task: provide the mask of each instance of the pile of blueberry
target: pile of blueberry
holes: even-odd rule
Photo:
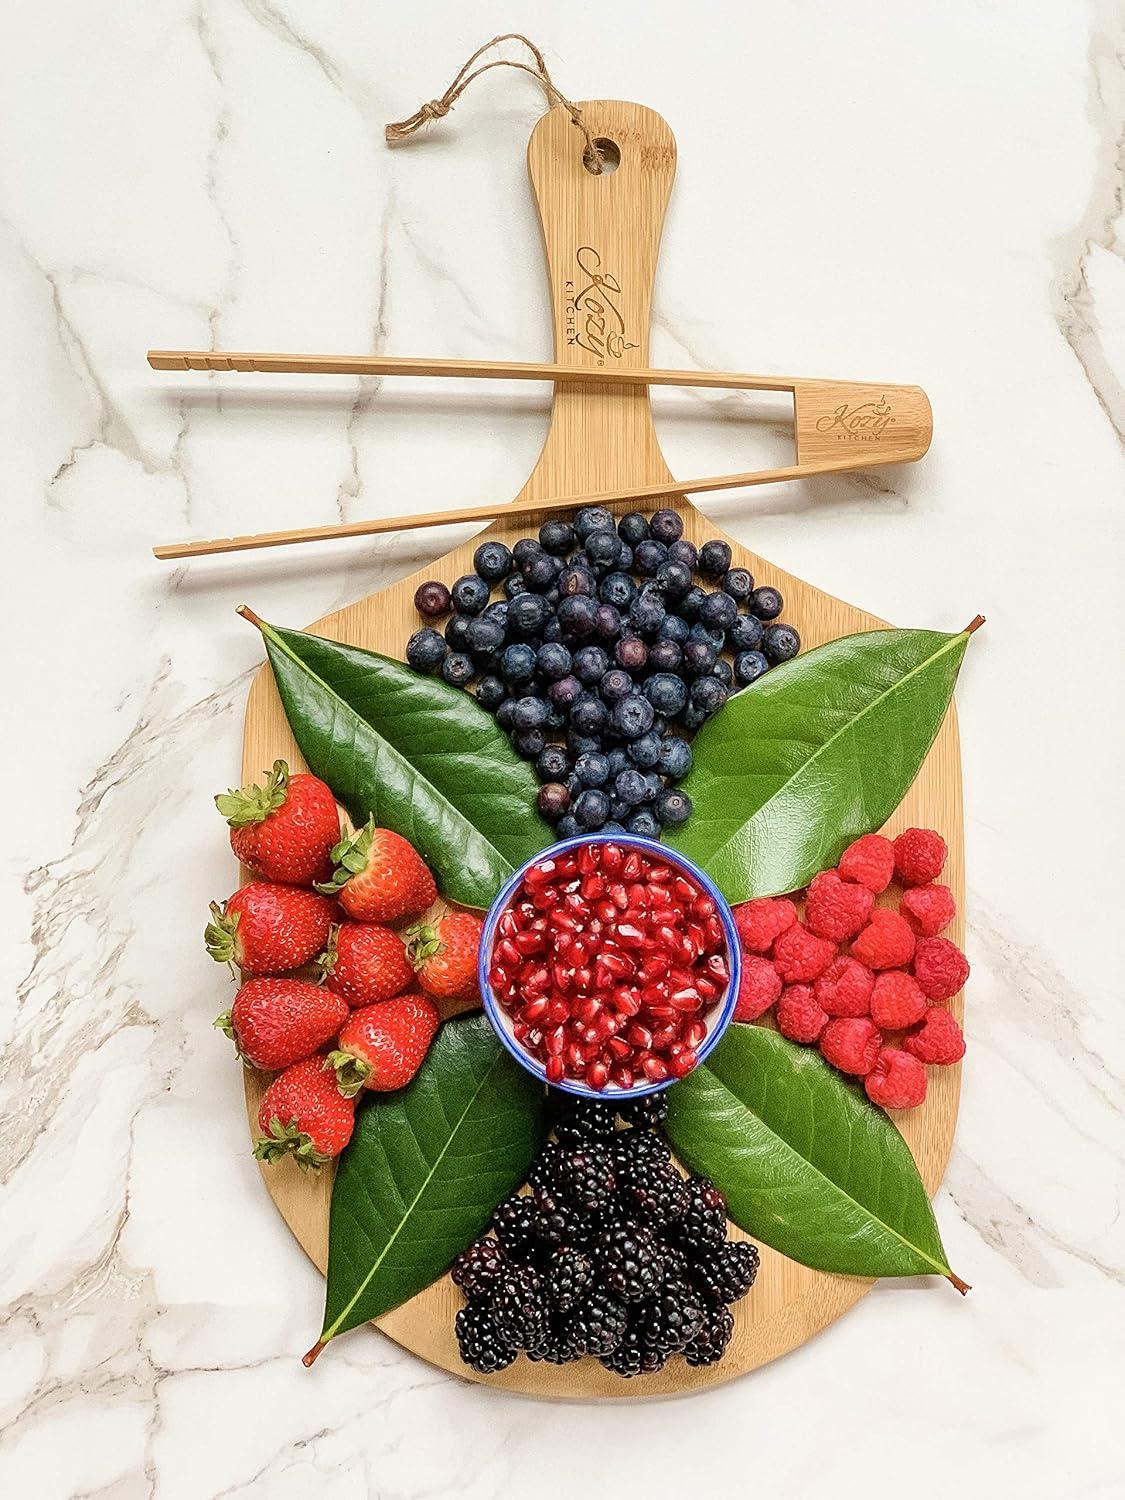
[[[690,770],[693,752],[680,731],[693,732],[724,705],[730,693],[797,654],[801,642],[794,628],[779,622],[784,600],[774,587],[757,587],[745,568],[731,567],[731,547],[717,539],[698,548],[683,537],[683,521],[673,509],[615,518],[601,506],[580,509],[573,523],[553,519],[510,549],[499,541],[485,541],[474,552],[474,572],[457,579],[450,590],[436,580],[420,585],[414,599],[421,616],[436,621],[453,612],[442,633],[431,625],[414,632],[405,648],[409,665],[459,687],[473,686],[478,703],[493,713],[521,756],[534,761],[542,782],[537,805],[562,837],[602,829],[654,837],[689,817],[692,802],[674,786]],[[695,583],[696,573],[714,588]],[[504,597],[490,598],[498,585]]]

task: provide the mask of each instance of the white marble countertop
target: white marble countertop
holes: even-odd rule
[[[923,0],[905,7],[716,4],[688,13],[670,0],[556,7],[292,0],[9,0],[0,13],[0,465],[8,706],[4,742],[0,1176],[0,1492],[14,1500],[405,1497],[606,1494],[910,1495],[1122,1496],[1119,1414],[1125,1299],[1120,780],[1125,309],[1121,172],[1125,31],[1116,5]],[[297,625],[406,572],[452,544],[449,531],[162,568],[147,552],[160,539],[332,521],[515,493],[545,430],[545,391],[262,377],[177,379],[146,369],[147,345],[548,357],[548,311],[523,147],[542,103],[529,79],[493,74],[423,144],[389,153],[381,126],[437,92],[475,43],[513,24],[532,30],[569,93],[650,103],[676,130],[680,159],[657,287],[652,362],[918,381],[933,397],[936,443],[919,467],[709,500],[706,509],[760,553],[891,620],[950,629],[986,613],[960,687],[971,895],[969,1052],[957,1147],[936,1205],[951,1258],[976,1289],[963,1303],[942,1286],[882,1285],[844,1320],[784,1361],[689,1403],[544,1408],[460,1382],[360,1330],[307,1374],[297,1360],[319,1313],[320,1281],[278,1219],[249,1156],[237,1073],[209,1030],[220,992],[198,940],[205,905],[234,875],[209,798],[238,774],[241,708],[261,643],[232,613],[240,600]],[[657,425],[674,473],[744,468],[770,447],[736,400],[714,393],[660,395]]]

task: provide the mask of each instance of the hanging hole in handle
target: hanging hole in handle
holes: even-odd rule
[[[600,172],[595,173],[593,165],[584,158],[583,164],[592,175],[606,176],[616,171],[621,161],[620,149],[614,141],[608,138],[599,137],[594,139],[594,145],[598,151],[601,162],[601,168]]]

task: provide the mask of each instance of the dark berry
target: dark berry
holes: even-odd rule
[[[547,553],[559,557],[563,557],[569,554],[576,544],[576,536],[573,526],[566,522],[557,520],[549,520],[541,526],[538,534],[540,544]]]
[[[690,700],[692,705],[706,716],[710,716],[719,710],[725,703],[728,695],[727,690],[721,681],[713,676],[697,678],[692,684],[690,691]]]
[[[604,792],[598,789],[587,789],[578,796],[573,807],[573,815],[581,828],[591,831],[601,828],[608,818],[610,811],[609,799]]]
[[[667,559],[667,547],[661,542],[651,539],[640,542],[634,549],[634,570],[643,576],[654,577]]]
[[[469,656],[460,652],[452,652],[444,658],[441,667],[441,675],[446,682],[456,687],[464,687],[473,677],[475,670],[474,664]]]
[[[556,577],[553,559],[545,554],[540,554],[525,564],[521,571],[529,590],[541,595],[545,594],[553,587]]]
[[[671,642],[681,647],[688,640],[690,633],[690,627],[687,621],[678,614],[668,613],[662,623],[658,633],[660,640]]]
[[[577,760],[581,755],[589,753],[602,753],[602,742],[600,738],[594,735],[582,733],[572,728],[567,731],[566,740],[567,751],[573,761]],[[575,786],[581,788],[575,777]]]
[[[508,635],[517,639],[529,639],[538,635],[550,616],[552,607],[545,598],[535,593],[525,592],[510,600],[507,621]]]
[[[725,647],[725,635],[724,631],[699,620],[692,624],[689,634],[689,640],[698,640],[710,645],[717,654]]]
[[[755,589],[751,594],[748,601],[748,606],[751,612],[761,620],[775,620],[784,607],[784,601],[778,590],[768,586]]]
[[[609,776],[609,764],[606,755],[596,752],[584,754],[576,761],[574,771],[583,787],[603,787]]]
[[[694,544],[688,540],[682,538],[669,545],[669,560],[684,564],[693,572],[696,570],[698,562],[698,551]]]
[[[497,1284],[501,1272],[508,1263],[503,1248],[497,1240],[492,1238],[484,1238],[477,1241],[455,1258],[450,1268],[451,1279],[470,1299],[486,1298]]]
[[[572,815],[568,814],[560,818],[556,826],[556,831],[560,839],[567,839],[579,835],[583,830]]]
[[[706,1307],[700,1294],[686,1279],[667,1277],[651,1303],[643,1308],[639,1326],[642,1345],[664,1355],[680,1352],[702,1328],[706,1320]]]
[[[537,805],[539,813],[550,821],[555,822],[570,810],[571,796],[566,786],[556,782],[547,782],[540,787],[537,796]]]
[[[674,736],[662,738],[658,766],[661,773],[672,780],[682,780],[691,769],[693,758],[691,747],[686,741]]]
[[[650,533],[649,523],[643,514],[635,512],[624,515],[617,525],[618,536],[629,546],[634,548],[649,537]]]
[[[689,1366],[698,1367],[711,1365],[719,1361],[725,1352],[733,1333],[734,1318],[726,1306],[714,1306],[706,1309],[704,1319],[694,1336],[683,1348],[684,1359]]]
[[[466,643],[473,654],[480,656],[490,656],[502,647],[505,639],[505,626],[495,619],[489,619],[483,615],[471,620],[466,632]]]
[[[681,517],[676,511],[669,509],[662,509],[655,512],[650,519],[649,526],[651,536],[667,546],[679,540],[683,533],[683,522]]]
[[[653,839],[660,838],[661,827],[655,815],[646,808],[642,808],[630,816],[626,824],[627,831],[636,835]]]
[[[611,1355],[620,1345],[625,1335],[628,1324],[628,1312],[625,1305],[600,1288],[596,1288],[575,1306],[565,1320],[576,1345],[589,1355],[600,1358]]]
[[[502,588],[506,601],[512,601],[518,596],[522,596],[528,593],[528,586],[521,574],[513,573],[503,581]]]
[[[719,680],[725,687],[729,688],[733,685],[734,679],[733,668],[727,660],[720,658],[716,662],[711,674]]]
[[[767,626],[763,635],[762,652],[770,663],[775,665],[791,659],[799,653],[801,643],[798,632],[790,626],[778,623]]]
[[[747,650],[737,654],[734,660],[734,671],[735,681],[741,686],[746,686],[755,681],[769,670],[770,663],[759,650]]]
[[[513,554],[506,545],[497,541],[487,541],[477,547],[473,556],[473,566],[479,576],[491,583],[501,582],[511,572],[513,565]]]
[[[557,617],[564,636],[581,639],[593,633],[596,627],[597,605],[588,593],[580,593],[561,598],[557,610]]]
[[[620,610],[627,610],[637,595],[637,588],[631,577],[624,572],[616,571],[607,574],[598,584],[598,596],[601,601]]]
[[[630,767],[621,771],[615,778],[614,789],[617,797],[626,808],[638,806],[645,801],[647,789],[646,779],[640,770]]]
[[[607,1145],[591,1142],[571,1152],[560,1162],[558,1173],[559,1189],[569,1204],[583,1214],[594,1215],[602,1211],[609,1203],[616,1185],[616,1175],[613,1157]]]
[[[725,632],[733,625],[738,613],[737,603],[729,594],[720,590],[706,595],[700,603],[699,614],[699,621],[710,629]]]
[[[668,672],[658,671],[645,682],[643,690],[645,696],[656,711],[667,716],[674,716],[683,708],[687,700],[687,688],[683,679]]]
[[[451,607],[451,595],[449,589],[443,583],[431,580],[420,585],[414,594],[414,604],[419,613],[428,618],[439,618],[448,613]]]
[[[649,647],[648,666],[655,673],[677,673],[682,665],[682,649],[675,641],[665,638],[659,638]]]
[[[441,666],[449,651],[448,643],[440,632],[430,627],[425,627],[411,634],[406,647],[406,658],[409,665],[417,671],[431,673]]]
[[[550,681],[557,681],[570,673],[572,662],[571,652],[559,642],[546,643],[539,648],[536,658],[536,669]]]
[[[544,1145],[528,1170],[527,1181],[532,1188],[544,1188],[550,1193],[554,1193],[558,1186],[558,1167],[566,1153],[562,1145],[548,1140]]]
[[[477,684],[475,690],[475,696],[478,703],[484,708],[491,711],[495,710],[504,700],[507,694],[507,688],[500,678],[492,674],[482,677]]]
[[[665,1276],[665,1259],[661,1245],[652,1232],[640,1226],[621,1224],[603,1230],[597,1237],[594,1244],[595,1261],[603,1284],[615,1296],[627,1303],[641,1302],[653,1296]]]
[[[646,643],[636,635],[628,635],[621,638],[616,644],[614,651],[614,658],[619,666],[631,672],[638,672],[644,668],[647,662],[648,650]]]
[[[458,1311],[455,1321],[455,1332],[462,1361],[476,1372],[482,1374],[493,1374],[509,1366],[516,1359],[517,1349],[504,1341],[499,1331],[494,1314],[487,1304],[471,1303]]]
[[[746,602],[754,588],[754,578],[746,568],[732,568],[726,573],[721,582],[722,590],[739,603]]]
[[[535,1189],[533,1197],[536,1214],[534,1226],[534,1235],[540,1246],[556,1249],[566,1246],[584,1246],[588,1237],[588,1220],[561,1197],[561,1193],[552,1188],[540,1187]],[[561,1161],[558,1169],[561,1174],[562,1166]]]
[[[588,645],[581,648],[573,654],[573,672],[585,686],[595,686],[604,675],[609,665],[609,659],[606,653],[600,646]]]
[[[688,622],[697,619],[701,602],[706,596],[705,591],[697,585],[693,585],[676,603],[676,610],[678,615]]]
[[[628,748],[628,755],[633,763],[645,770],[650,770],[658,764],[661,752],[662,736],[656,729],[652,729],[630,741]]]
[[[628,1215],[655,1226],[665,1226],[682,1217],[689,1203],[689,1189],[673,1163],[655,1158],[635,1158],[621,1164],[618,1174],[619,1198]]]
[[[655,808],[657,818],[664,827],[675,827],[684,822],[690,817],[693,805],[689,796],[679,789],[667,789],[657,797]]]
[[[725,1243],[727,1226],[726,1199],[708,1178],[694,1177],[688,1179],[689,1201],[685,1212],[668,1231],[669,1237],[689,1251],[699,1255],[707,1254]]]
[[[652,1161],[671,1164],[671,1149],[663,1137],[654,1130],[645,1128],[635,1128],[630,1130],[616,1133],[612,1143],[620,1169],[628,1170],[635,1161]],[[623,1117],[634,1121],[635,1125],[643,1126],[661,1122],[667,1113],[666,1094],[657,1094],[622,1105]],[[657,1118],[639,1120],[635,1112],[643,1105],[650,1110],[658,1110],[660,1100],[665,1101],[664,1113]]]
[[[552,1098],[558,1111],[553,1127],[559,1142],[568,1147],[577,1147],[589,1142],[611,1140],[615,1133],[615,1112],[612,1106],[602,1101],[582,1099],[552,1093]]]
[[[748,1293],[755,1281],[759,1269],[760,1257],[756,1246],[744,1241],[731,1241],[694,1261],[690,1273],[696,1285],[713,1302],[724,1304],[734,1303]]]
[[[639,693],[634,693],[622,699],[614,705],[612,713],[612,723],[615,731],[627,739],[634,739],[648,731],[653,723],[654,710],[650,702]]]
[[[572,597],[576,595],[593,596],[596,591],[597,580],[589,568],[571,563],[559,576],[557,582],[561,598]]]
[[[692,675],[701,676],[712,672],[716,659],[716,653],[714,648],[707,640],[689,639],[682,648],[684,668]]]
[[[568,675],[552,683],[548,690],[548,696],[551,702],[562,709],[569,709],[584,693],[583,687],[576,677]]]
[[[546,737],[542,728],[529,728],[522,730],[515,730],[512,736],[513,746],[522,759],[535,760],[545,747]]]
[[[619,557],[619,541],[615,533],[608,531],[598,531],[590,535],[586,542],[585,550],[588,560],[595,568],[607,569],[616,565]]]
[[[728,641],[733,651],[757,651],[760,647],[763,634],[762,622],[752,614],[739,614],[728,632]]]
[[[455,651],[464,651],[467,646],[467,634],[471,617],[456,613],[447,623],[444,630],[444,636],[451,649]]]
[[[622,620],[619,610],[611,604],[603,603],[598,605],[595,614],[595,633],[600,637],[608,641],[614,641],[620,633],[622,626]]]
[[[543,699],[525,695],[517,700],[513,717],[513,727],[518,730],[525,730],[543,727],[547,716],[549,706]]]
[[[706,542],[698,553],[698,570],[705,578],[718,579],[724,576],[730,568],[732,557],[731,548],[726,542],[717,539]]]
[[[544,1279],[547,1299],[555,1311],[566,1312],[572,1309],[594,1289],[594,1265],[588,1256],[580,1250],[572,1248],[563,1248],[554,1254],[549,1261]]]
[[[599,685],[599,691],[604,701],[611,704],[619,701],[633,691],[634,687],[633,680],[627,671],[621,667],[609,668],[603,677]]]
[[[451,587],[452,601],[457,610],[464,615],[474,616],[480,613],[488,603],[490,590],[489,585],[483,578],[474,573],[458,578]]]
[[[667,1090],[632,1100],[623,1102],[620,1108],[621,1117],[639,1130],[633,1145],[641,1138],[641,1132],[653,1129],[663,1123],[668,1113],[668,1101]],[[625,1151],[626,1159],[631,1154]]]
[[[501,1271],[488,1299],[496,1331],[502,1341],[516,1348],[531,1348],[540,1343],[547,1331],[547,1303],[545,1289],[539,1273],[530,1265],[507,1264]]]
[[[666,608],[660,596],[655,592],[642,591],[633,602],[628,611],[629,624],[637,634],[648,640],[654,639],[666,614]]]
[[[583,692],[571,705],[570,722],[575,731],[585,736],[597,736],[604,728],[608,718],[607,708],[600,698],[589,692]]]
[[[560,746],[548,745],[536,762],[536,769],[540,776],[549,781],[561,780],[567,776],[571,769],[569,759],[565,752]]]
[[[611,513],[603,507],[589,506],[580,510],[575,518],[574,529],[579,540],[585,543],[594,532],[615,531],[615,522]]]

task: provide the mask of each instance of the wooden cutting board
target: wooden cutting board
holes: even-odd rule
[[[544,449],[518,500],[673,479],[657,443],[647,388],[613,384],[614,368],[647,365],[651,299],[663,220],[677,162],[674,138],[664,119],[644,106],[617,101],[594,101],[580,106],[596,137],[615,143],[621,163],[611,175],[593,176],[582,165],[582,140],[564,109],[554,108],[539,121],[529,143],[529,170],[543,228],[554,322],[556,361],[605,369],[605,386],[557,385]],[[544,1398],[636,1398],[702,1389],[745,1373],[805,1342],[864,1296],[871,1282],[813,1272],[763,1247],[761,1272],[755,1290],[736,1307],[736,1335],[723,1362],[695,1370],[676,1358],[658,1375],[623,1382],[591,1358],[560,1367],[520,1359],[497,1377],[476,1377],[460,1362],[453,1333],[454,1313],[463,1300],[447,1277],[378,1321],[378,1327],[412,1352],[462,1377]],[[410,577],[311,624],[308,630],[401,658],[408,635],[420,624],[411,601],[418,583],[433,576],[448,583],[472,570],[471,553],[484,535],[511,543],[536,529],[526,516],[494,522],[484,533]],[[890,833],[911,825],[938,827],[949,843],[948,881],[963,911],[964,893],[960,759],[955,717],[952,708],[916,781],[888,826]],[[784,618],[798,628],[806,647],[886,623],[799,580],[731,541],[735,565],[748,567],[757,582],[778,587],[786,600]],[[290,1161],[262,1168],[264,1184],[299,1243],[322,1271],[326,1267],[331,1173],[302,1175]],[[951,1146],[958,1107],[960,1068],[931,1069],[928,1102],[897,1119],[931,1195],[940,1183]],[[244,781],[253,780],[278,757],[303,767],[267,666],[258,674],[248,698],[242,771]],[[686,537],[698,543],[722,533],[685,498],[671,493],[667,502],[683,514]],[[267,1075],[246,1073],[246,1098],[252,1134]],[[320,1326],[320,1307],[308,1308],[309,1343]]]

